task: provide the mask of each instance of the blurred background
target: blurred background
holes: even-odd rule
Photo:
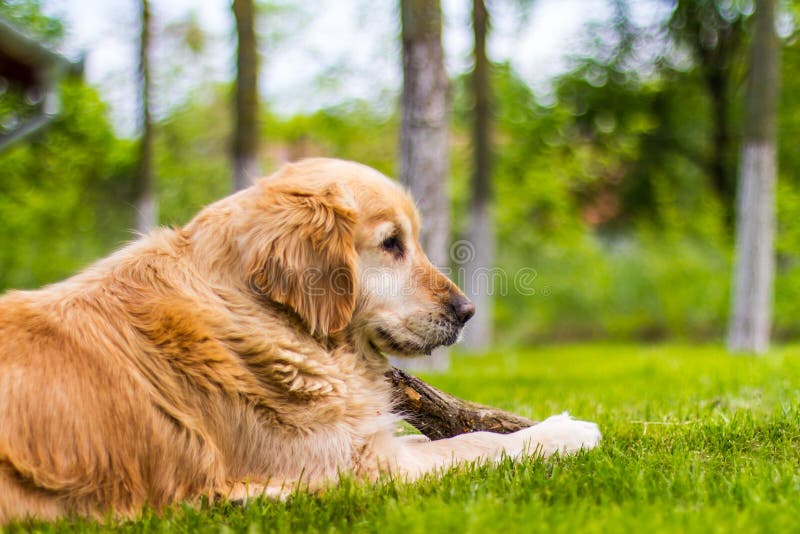
[[[752,76],[758,2],[743,0],[370,0],[204,0],[1,0],[0,57],[0,289],[36,287],[65,277],[154,225],[184,225],[199,208],[291,160],[318,155],[357,160],[403,181],[419,200],[428,224],[423,237],[432,259],[470,289],[483,312],[466,338],[467,348],[595,339],[721,341],[730,327],[737,220],[737,185],[752,103],[761,101],[758,91],[776,91],[777,172],[772,337],[782,341],[800,334],[800,135],[800,2],[778,1],[769,15],[777,44],[779,79]],[[489,283],[476,283],[476,272],[488,272]]]

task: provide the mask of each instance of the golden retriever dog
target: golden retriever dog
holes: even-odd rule
[[[421,223],[410,196],[391,180],[361,164],[329,159],[313,159],[291,164],[248,188],[206,207],[183,228],[155,230],[68,280],[34,291],[12,291],[0,298],[0,523],[27,517],[50,519],[70,514],[131,516],[146,506],[157,508],[203,496],[241,499],[256,495],[281,496],[298,488],[313,489],[336,483],[342,472],[367,481],[386,474],[408,480],[465,461],[491,461],[507,455],[567,453],[596,446],[600,438],[596,425],[560,415],[513,434],[473,433],[438,441],[394,436],[398,416],[393,415],[386,354],[412,357],[455,342],[475,308],[451,281],[430,264],[417,240]]]

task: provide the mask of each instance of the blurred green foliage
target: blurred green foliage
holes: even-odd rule
[[[732,190],[741,128],[741,100],[747,59],[749,14],[746,3],[680,0],[667,26],[638,27],[620,0],[611,26],[592,30],[584,52],[573,57],[573,69],[555,80],[551,96],[536,95],[508,63],[494,65],[494,183],[498,244],[497,267],[506,271],[510,287],[494,301],[500,343],[520,343],[589,337],[642,338],[708,338],[722,335],[727,320],[731,264],[733,199]],[[0,287],[32,287],[64,277],[131,237],[135,143],[117,137],[110,126],[106,108],[94,90],[75,82],[64,87],[64,112],[49,130],[0,155]],[[230,192],[230,86],[201,88],[158,123],[156,144],[159,211],[162,224],[183,225],[200,207]],[[322,155],[354,159],[396,176],[398,115],[384,102],[346,101],[334,107],[286,118],[265,107],[263,117],[263,172],[268,173],[285,160]],[[780,136],[778,264],[775,301],[775,329],[782,336],[800,334],[800,205],[800,154],[794,141],[800,137],[800,53],[796,8],[786,5],[794,32],[784,40]],[[464,77],[453,79],[452,156],[453,240],[466,236],[470,112]],[[713,89],[714,65],[697,58],[699,49],[725,42],[724,91]],[[533,269],[532,295],[514,291],[514,276],[522,269]],[[37,13],[38,2],[3,3],[0,15],[25,4]],[[38,18],[16,16],[17,23],[39,25]],[[726,140],[716,144],[720,123]]]
[[[64,24],[59,18],[47,16],[43,13],[41,0],[1,0],[0,5],[0,15],[9,22],[22,29],[45,44],[53,46],[59,43],[64,35]]]
[[[106,253],[126,235],[124,229],[130,226],[131,180],[134,164],[134,154],[129,143],[116,138],[108,122],[106,107],[94,90],[79,83],[66,83],[62,89],[63,103],[62,112],[50,128],[31,142],[17,145],[0,154],[0,267],[0,287],[32,287],[61,278]]]

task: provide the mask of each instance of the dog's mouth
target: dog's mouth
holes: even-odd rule
[[[461,328],[453,325],[448,328],[438,329],[434,333],[424,336],[410,331],[401,340],[382,327],[376,327],[377,338],[369,341],[371,347],[378,352],[387,352],[393,355],[402,356],[430,355],[435,348],[442,346],[450,346],[459,340]]]

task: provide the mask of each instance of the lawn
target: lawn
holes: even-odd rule
[[[136,521],[100,525],[90,522],[32,523],[12,527],[50,531],[122,529],[126,531],[367,532],[607,532],[611,531],[662,532],[800,532],[800,347],[782,347],[762,358],[732,357],[716,346],[686,346],[580,345],[501,351],[478,357],[459,357],[448,375],[426,377],[434,384],[459,396],[508,409],[538,419],[567,410],[577,417],[597,421],[605,437],[599,449],[572,457],[503,464],[497,467],[471,466],[411,486],[388,481],[374,486],[346,482],[322,495],[299,494],[285,504],[261,500],[244,507],[223,504],[198,509],[176,507],[160,517],[149,513]]]

